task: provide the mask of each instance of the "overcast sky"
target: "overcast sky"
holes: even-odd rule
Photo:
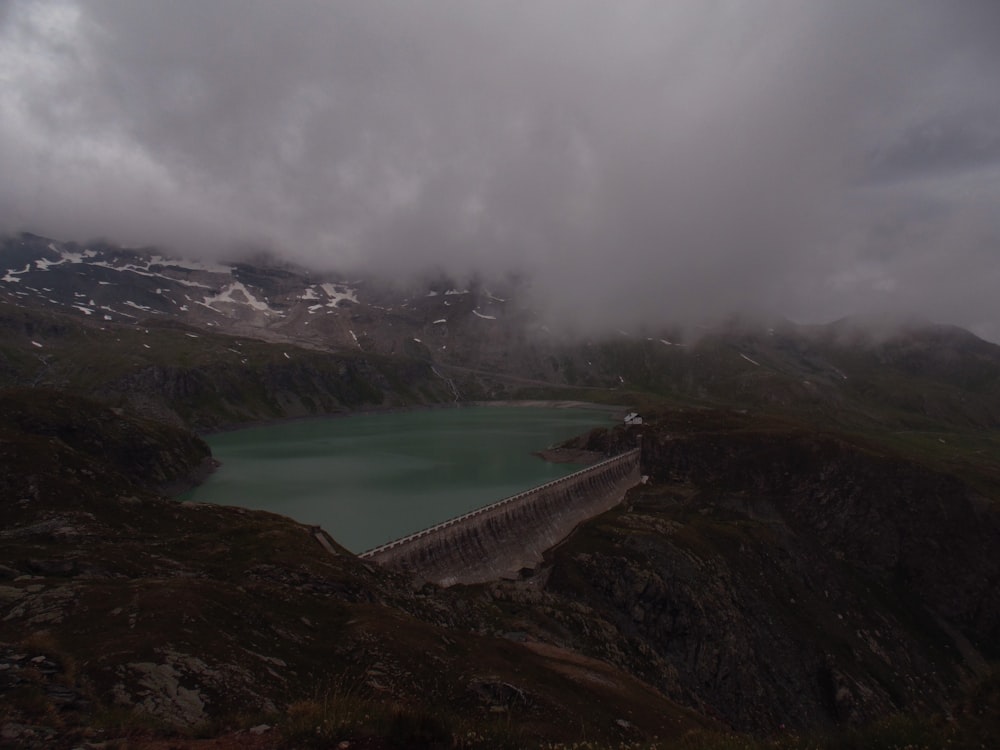
[[[104,237],[126,244],[161,244],[186,253],[226,253],[243,244],[268,248],[297,261],[350,271],[366,269],[404,275],[437,267],[453,273],[529,273],[538,299],[555,315],[616,326],[760,309],[815,323],[854,313],[914,313],[1000,340],[1000,2],[951,0],[727,0],[348,1],[332,0],[0,0],[0,230],[28,230],[66,240]]]

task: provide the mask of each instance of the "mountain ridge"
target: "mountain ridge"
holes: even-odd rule
[[[1000,729],[1000,694],[994,677],[1000,608],[994,550],[1000,539],[1000,348],[955,327],[917,324],[888,331],[849,319],[818,327],[732,316],[694,338],[669,328],[571,341],[547,331],[511,290],[432,279],[415,292],[254,263],[186,265],[151,251],[65,244],[23,235],[0,244],[0,475],[3,485],[0,568],[0,728],[15,745],[188,742],[199,732],[217,737],[267,723],[259,747],[532,747],[591,739],[596,746],[650,748],[661,739],[707,748],[859,747],[893,732],[914,747],[976,747]],[[209,455],[195,434],[269,420],[513,398],[600,400],[639,408],[646,425],[595,431],[568,443],[580,455],[606,454],[643,432],[643,484],[611,511],[582,525],[527,578],[439,590],[366,565],[317,530],[268,513],[178,504],[161,494],[202,472]]]

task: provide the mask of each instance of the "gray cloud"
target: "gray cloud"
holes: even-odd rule
[[[529,273],[540,305],[555,317],[610,328],[755,308],[810,321],[883,310],[924,314],[1000,340],[1000,313],[992,297],[999,281],[1000,99],[996,94],[1000,18],[995,3],[903,1],[794,3],[624,2],[317,1],[172,3],[111,0],[15,2],[0,10],[0,224],[71,238],[102,236],[133,244],[158,243],[189,251],[226,253],[242,245],[265,246],[298,261],[343,269],[367,269],[404,276],[437,267],[459,273]]]

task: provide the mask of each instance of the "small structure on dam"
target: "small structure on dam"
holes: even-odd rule
[[[359,556],[391,568],[407,572],[420,580],[447,586],[457,583],[475,583],[498,579],[539,563],[545,551],[560,542],[581,522],[612,508],[621,501],[626,491],[640,482],[640,449],[636,448],[569,475],[365,552]]]

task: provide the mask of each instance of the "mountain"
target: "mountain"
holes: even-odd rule
[[[380,354],[430,358],[433,353],[450,361],[449,342],[469,338],[474,325],[477,338],[498,327],[494,321],[516,319],[523,314],[482,286],[456,288],[444,277],[408,292],[382,286],[375,279],[347,279],[331,274],[319,274],[284,264],[221,263],[169,258],[150,250],[127,250],[93,242],[85,247],[25,234],[6,240],[0,249],[0,266],[7,269],[0,279],[0,286],[11,300],[73,313],[95,321],[124,324],[148,320],[170,320],[205,329],[310,347],[334,348]]]
[[[572,340],[547,331],[513,280],[502,287],[432,278],[405,290],[271,262],[205,263],[94,243],[85,246],[21,234],[0,247],[0,747],[193,744],[199,734],[236,747],[556,747],[584,741],[596,747],[721,747],[981,747],[999,732],[1000,544],[1000,348],[954,327],[848,319],[817,327],[731,317],[699,330],[655,328]],[[287,417],[513,398],[563,398],[633,405],[643,412],[643,484],[612,511],[583,524],[527,578],[467,587],[423,586],[358,560],[326,533],[272,514],[178,503],[166,498],[210,470],[211,454],[195,433]],[[569,441],[578,453],[611,453],[634,437],[622,426]]]
[[[1000,348],[958,328],[916,322],[850,319],[814,326],[731,317],[699,329],[659,328],[592,338],[567,338],[550,331],[520,299],[524,294],[514,279],[501,289],[474,283],[465,288],[441,277],[401,290],[370,279],[349,280],[280,264],[206,263],[94,243],[83,246],[24,234],[0,242],[0,385],[39,385],[65,389],[200,430],[217,429],[263,420],[355,410],[490,399],[569,399],[629,403],[647,411],[663,405],[726,408],[802,420],[904,450],[947,470],[975,470],[975,481],[1000,488],[995,430],[1000,422]]]
[[[541,389],[603,398],[606,391],[626,392],[630,397],[798,414],[855,429],[992,429],[1000,423],[1000,348],[955,327],[914,324],[890,325],[847,319],[824,326],[803,326],[780,320],[764,322],[732,317],[702,329],[619,332],[598,339],[568,339],[550,331],[521,300],[524,291],[512,280],[501,289],[474,283],[461,288],[444,277],[401,290],[370,279],[348,279],[281,264],[216,263],[169,258],[151,251],[121,249],[98,243],[81,246],[25,234],[5,239],[0,247],[0,299],[8,302],[7,310],[61,313],[85,326],[92,337],[112,331],[131,367],[184,361],[175,348],[184,343],[223,364],[226,350],[233,365],[252,365],[237,349],[251,341],[296,348],[270,349],[283,359],[295,351],[323,352],[358,361],[429,363],[439,374],[426,369],[459,400],[525,395]],[[69,386],[74,376],[59,372],[47,376],[36,368],[30,374],[10,373],[9,378]],[[170,334],[166,353],[135,333],[181,331],[191,342]],[[53,343],[28,336],[28,324],[7,322],[43,357]],[[47,323],[49,335],[75,325]],[[197,347],[196,336],[209,337],[208,346]]]

